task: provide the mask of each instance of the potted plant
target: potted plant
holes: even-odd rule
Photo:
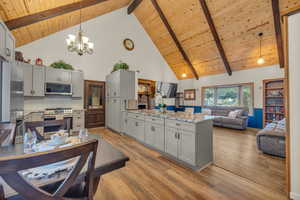
[[[128,64],[121,61],[120,61],[114,65],[113,68],[112,72],[119,70],[128,70],[129,68]]]
[[[74,70],[73,66],[64,62],[63,60],[59,60],[59,61],[52,63],[50,66],[54,68],[61,69],[70,70]]]

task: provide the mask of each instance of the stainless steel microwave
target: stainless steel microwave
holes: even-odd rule
[[[45,88],[45,94],[49,95],[53,94],[51,95],[72,95],[72,88],[71,84],[54,83],[46,83]]]

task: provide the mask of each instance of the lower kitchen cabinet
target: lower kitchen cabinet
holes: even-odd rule
[[[196,149],[195,144],[196,140],[195,133],[182,130],[176,128],[166,127],[166,135],[165,133],[166,139],[166,153],[170,154],[178,159],[183,161],[192,165],[195,165],[196,157]]]
[[[128,127],[127,130],[127,134],[132,137],[142,142],[146,141],[145,140],[145,134],[144,130],[145,126],[145,122],[144,121],[131,118],[127,118]]]
[[[145,125],[145,143],[161,151],[164,151],[165,149],[165,144],[164,125],[146,122]]]
[[[193,123],[171,119],[165,119],[161,117],[150,117],[146,114],[144,115],[138,112],[126,112],[122,119],[124,133],[149,146],[160,151],[165,155],[193,169],[200,169],[209,165],[213,160],[213,153],[212,148],[213,144],[212,129],[212,120],[205,120]]]
[[[184,131],[179,131],[178,134],[178,159],[193,165],[197,164],[196,163],[196,149],[195,145],[196,141],[196,137],[194,132]]]
[[[176,128],[172,128],[166,127],[165,132],[165,152],[177,158],[178,156],[178,138],[177,140],[178,130]]]

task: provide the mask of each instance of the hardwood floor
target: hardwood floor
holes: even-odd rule
[[[247,129],[246,131],[232,130],[233,129],[218,128],[214,127],[214,161],[215,165],[232,172],[238,175],[246,178],[270,188],[276,191],[284,193],[285,189],[285,159],[280,158],[273,156],[267,155],[262,153],[257,150],[256,139],[256,134],[258,130],[254,129]]]
[[[219,167],[213,165],[205,169],[200,172],[185,168],[162,156],[158,153],[150,149],[145,147],[129,137],[120,135],[103,128],[90,129],[90,132],[101,134],[105,140],[109,142],[130,157],[130,160],[124,168],[103,176],[95,198],[97,200],[113,200],[118,199],[127,200],[144,199],[178,200],[182,199],[193,200],[283,200],[287,199],[282,192],[273,190],[269,187],[263,186],[229,172]],[[270,182],[270,185],[274,183]]]

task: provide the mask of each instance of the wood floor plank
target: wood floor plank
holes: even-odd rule
[[[201,171],[195,171],[182,166],[154,151],[142,145],[131,138],[114,133],[108,129],[100,128],[95,129],[90,129],[91,132],[100,134],[103,138],[131,158],[126,167],[103,176],[95,197],[95,199],[108,200],[134,200],[138,199],[147,200],[211,200],[286,200],[285,194],[279,189],[278,183],[273,183],[274,180],[281,180],[280,176],[272,180],[272,177],[261,181],[271,181],[268,185],[277,185],[271,187],[258,184],[243,177],[231,173],[231,170],[236,170],[243,171],[244,168],[253,172],[250,166],[257,166],[260,170],[264,168],[270,171],[267,175],[272,174],[278,176],[282,171],[282,166],[280,166],[282,160],[262,155],[257,152],[257,156],[249,154],[251,150],[256,150],[253,143],[245,140],[252,140],[255,135],[255,131],[251,130],[248,132],[239,132],[236,139],[230,139],[235,132],[227,133],[230,130],[224,129],[222,134],[222,129],[214,129],[214,145],[218,139],[222,140],[217,144],[229,145],[233,145],[236,152],[245,145],[245,149],[241,151],[243,155],[239,155],[232,150],[218,147],[219,152],[222,156],[217,156],[216,163],[230,167],[234,167],[223,161],[233,155],[237,158],[231,159],[227,161],[235,163],[237,159],[242,159],[245,163],[229,170],[225,170],[215,165],[213,165]],[[241,146],[233,143],[238,139],[243,140]],[[249,172],[244,172],[243,175],[249,175]],[[262,172],[256,172],[260,176]],[[225,157],[221,160],[223,154]],[[224,140],[228,140],[227,144]]]

